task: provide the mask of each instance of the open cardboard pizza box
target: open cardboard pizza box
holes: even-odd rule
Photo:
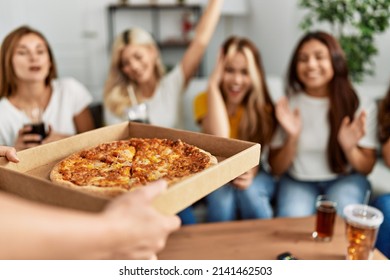
[[[175,214],[251,168],[259,164],[260,156],[260,144],[223,138],[200,133],[178,130],[131,122],[105,127],[71,137],[58,141],[19,152],[20,163],[7,162],[4,158],[0,158],[0,189],[29,199],[54,205],[89,211],[100,211],[109,200],[88,194],[68,189],[50,181],[49,174],[54,165],[61,160],[71,154],[104,142],[126,139],[130,137],[179,139],[209,152],[218,158],[218,164],[192,176],[169,187],[168,190],[155,199],[154,204],[157,209],[163,213],[170,214]]]

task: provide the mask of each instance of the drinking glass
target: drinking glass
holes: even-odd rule
[[[348,243],[347,254],[347,260],[368,260],[372,258],[373,253],[379,228],[382,223],[384,218],[383,213],[379,209],[363,204],[353,204],[345,207],[343,211],[346,227],[346,234]]]
[[[24,109],[25,114],[26,114],[29,119],[29,123],[24,124],[25,127],[30,125],[31,129],[30,131],[25,133],[26,134],[38,134],[41,136],[41,140],[45,138],[47,136],[46,132],[45,125],[42,119],[43,111],[38,105],[33,104],[29,107]],[[37,141],[28,141],[30,144],[30,142],[34,142],[35,143]],[[41,142],[40,140],[39,143]]]
[[[337,204],[336,202],[331,200],[328,196],[324,195],[317,196],[316,205],[316,225],[315,230],[312,235],[315,240],[322,241],[331,241],[333,236],[335,220],[336,216]]]

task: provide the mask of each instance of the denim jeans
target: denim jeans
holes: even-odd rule
[[[195,215],[193,211],[193,207],[191,206],[189,206],[178,213],[178,215],[181,220],[182,225],[187,225],[196,224],[196,219]]]
[[[207,206],[207,220],[210,222],[229,221],[239,219],[237,218],[245,219],[272,218],[273,214],[273,210],[270,202],[275,190],[275,185],[274,178],[264,170],[261,170],[254,179],[251,185],[246,190],[240,190],[229,183],[221,187],[207,196],[206,198]]]
[[[353,173],[346,175],[341,175],[335,179],[324,181],[301,181],[293,178],[285,173],[280,179],[278,193],[276,198],[277,202],[276,215],[282,217],[295,217],[308,216],[313,214],[316,212],[315,205],[317,196],[321,194],[326,194],[333,200],[337,202],[337,213],[342,216],[344,207],[349,204],[359,203],[363,203],[367,191],[371,189],[371,185],[365,176],[359,173]]]
[[[387,258],[390,258],[390,194],[385,194],[387,195],[382,195],[380,196],[374,201],[373,206],[381,210],[384,216],[384,220],[379,230],[376,246]]]

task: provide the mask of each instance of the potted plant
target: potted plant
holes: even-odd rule
[[[309,11],[304,17],[300,24],[301,28],[306,31],[315,28],[317,23],[326,23],[330,25],[331,31],[338,39],[345,52],[351,76],[355,82],[360,82],[364,80],[365,75],[374,75],[374,65],[373,58],[378,52],[375,42],[375,35],[382,33],[389,27],[390,15],[390,0],[299,0],[299,7]]]

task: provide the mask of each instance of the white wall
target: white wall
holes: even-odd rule
[[[108,4],[117,2],[113,0],[69,0],[65,1],[53,0],[0,0],[0,41],[9,31],[22,24],[28,24],[42,31],[53,47],[59,70],[61,76],[74,76],[85,84],[92,92],[96,100],[100,100],[102,90],[108,67],[109,56],[107,49],[107,29],[106,8]],[[258,46],[261,52],[267,74],[279,76],[284,76],[293,48],[302,33],[297,26],[304,11],[297,9],[297,0],[248,0],[250,13],[245,16],[232,17],[227,15],[221,19],[205,57],[206,73],[211,73],[219,46],[226,36],[232,33],[250,37]],[[376,75],[366,79],[366,84],[377,86],[381,89],[386,87],[390,80],[390,30],[376,38],[380,54],[375,58],[376,66]],[[130,0],[130,2],[144,2],[147,0]],[[206,0],[191,0],[189,2],[203,2]],[[242,0],[229,0],[230,3]],[[178,27],[172,26],[172,30]],[[174,0],[163,0],[167,2]]]
[[[275,0],[271,1],[265,0],[250,0],[252,14],[248,19],[250,28],[250,32],[261,51],[267,72],[276,75],[284,75],[292,52],[298,40],[303,33],[298,27],[300,21],[305,12],[304,10],[298,9],[298,0]],[[367,77],[365,82],[372,85],[383,84],[387,85],[390,81],[390,30],[382,34],[378,35],[376,39],[379,55],[375,57],[376,71],[374,77]]]
[[[0,0],[0,40],[2,41],[8,32],[21,25],[26,24],[41,31],[48,40],[54,52],[60,76],[71,76],[75,77],[86,85],[94,96],[96,100],[100,99],[103,82],[105,78],[107,65],[105,7],[111,1],[107,0],[82,0],[84,1],[72,0],[63,1],[55,0],[14,0],[12,1]]]

